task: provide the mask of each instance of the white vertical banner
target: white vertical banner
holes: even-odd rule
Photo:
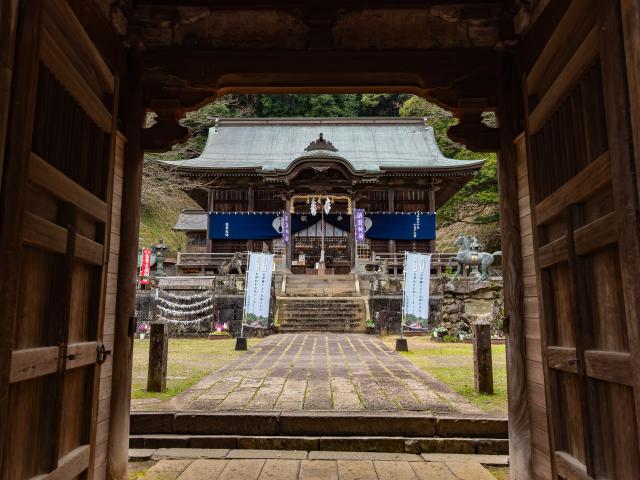
[[[429,306],[429,292],[431,261],[431,255],[407,252],[405,254],[404,279],[405,283],[403,291],[403,325],[412,330],[426,330],[428,326]]]
[[[246,278],[244,306],[243,324],[255,328],[267,328],[269,323],[269,311],[274,254],[258,253],[250,252]]]

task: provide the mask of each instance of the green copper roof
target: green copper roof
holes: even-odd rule
[[[349,162],[355,171],[378,172],[382,170],[432,170],[436,171],[477,170],[482,166],[483,160],[456,160],[445,157],[437,145],[432,127],[426,126],[422,118],[374,118],[322,118],[220,119],[214,127],[210,128],[207,143],[201,155],[193,159],[165,162],[184,170],[198,171],[215,170],[253,169],[265,172],[287,169],[292,162],[301,158],[340,158]],[[310,144],[318,139],[321,132],[325,142],[330,142],[337,150],[318,148],[304,151]]]

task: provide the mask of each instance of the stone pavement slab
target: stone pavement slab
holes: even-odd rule
[[[337,463],[339,480],[377,480],[377,476],[373,462],[365,460],[339,460]]]
[[[237,451],[231,451],[222,459],[199,458],[195,459],[163,459],[149,469],[139,480],[295,480],[472,480],[496,480],[487,470],[470,455],[458,455],[452,460],[436,462],[426,461],[419,455],[399,455],[371,452],[363,452],[352,454],[348,452],[310,452],[305,459],[306,452],[294,452],[285,455],[280,451],[254,451],[248,451],[252,458],[234,458]]]
[[[508,455],[492,455],[470,454],[460,454],[438,453],[423,453],[422,456],[423,460],[438,462],[475,463],[494,466],[507,466],[509,462],[509,458]]]
[[[190,389],[167,401],[135,404],[134,411],[189,411],[212,412],[235,411],[412,411],[439,414],[484,414],[480,409],[416,366],[411,361],[391,350],[375,336],[363,334],[290,333],[270,336],[239,357],[200,381]]]
[[[374,466],[379,480],[418,480],[411,466],[408,462],[394,461],[374,461]]]
[[[300,461],[296,460],[290,460],[268,459],[265,463],[259,476],[259,480],[297,480],[300,469]]]

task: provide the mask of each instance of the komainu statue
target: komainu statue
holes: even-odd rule
[[[458,253],[454,259],[457,264],[457,270],[454,275],[453,279],[457,278],[460,274],[464,274],[465,267],[479,267],[480,273],[479,282],[496,273],[491,268],[496,256],[502,256],[500,251],[492,253],[477,251],[482,246],[475,237],[460,236],[453,244],[458,247]]]
[[[228,275],[231,271],[236,270],[239,274],[243,274],[242,255],[241,253],[235,253],[232,258],[223,262],[218,269],[219,275]]]

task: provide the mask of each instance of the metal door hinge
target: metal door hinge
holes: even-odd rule
[[[109,355],[113,352],[110,350],[106,350],[106,349],[104,345],[105,344],[99,343],[97,347],[97,356],[96,360],[98,364],[101,364],[105,362],[108,355]]]

